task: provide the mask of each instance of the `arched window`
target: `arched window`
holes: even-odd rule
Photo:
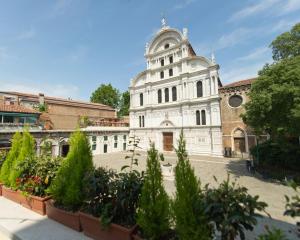
[[[202,97],[203,95],[203,86],[202,81],[198,81],[197,84],[197,97]]]
[[[160,78],[163,79],[164,77],[164,72],[162,70],[160,73]]]
[[[196,112],[196,125],[200,125],[200,112],[198,109]]]
[[[158,91],[158,103],[161,103],[162,101],[162,92],[160,88]]]
[[[165,102],[169,102],[169,90],[167,87],[165,90]]]
[[[172,88],[172,101],[177,101],[177,90],[175,86],[173,87]]]
[[[169,48],[169,43],[168,43],[164,45],[164,47],[165,49]]]
[[[173,56],[170,56],[169,59],[169,63],[172,64],[173,62]]]
[[[139,127],[143,126],[142,125],[142,120],[140,115],[139,117]]]
[[[169,75],[170,77],[173,76],[173,69],[169,69]]]
[[[161,66],[164,66],[164,59],[162,59],[160,60]]]
[[[206,125],[206,115],[205,110],[201,110],[201,123],[202,125]]]
[[[140,106],[143,106],[143,93],[140,93]]]
[[[145,123],[144,116],[142,116],[142,127],[145,127]]]

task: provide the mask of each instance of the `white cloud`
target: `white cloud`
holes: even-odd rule
[[[240,57],[235,60],[240,61],[250,61],[262,59],[265,59],[269,60],[271,55],[271,50],[269,48],[265,47],[261,47],[256,49],[255,49],[248,54],[248,55]]]
[[[68,57],[68,59],[72,62],[78,62],[84,59],[87,55],[89,51],[89,48],[87,46],[81,45],[79,46],[78,46],[73,50]]]
[[[66,10],[70,7],[73,1],[74,0],[56,0],[56,1],[53,7],[53,14],[55,15],[59,15],[64,14]]]
[[[31,39],[35,37],[36,36],[36,32],[34,28],[31,26],[30,29],[27,30],[21,33],[17,38],[17,39],[22,40],[27,39]]]
[[[78,97],[79,89],[78,87],[74,85],[54,84],[49,84],[43,83],[45,84],[38,83],[32,84],[34,83],[23,83],[27,81],[28,80],[25,79],[18,81],[0,80],[1,88],[2,91],[13,91],[20,92],[37,94],[40,93],[44,93],[45,95],[59,97],[66,98],[70,97],[75,99]]]
[[[222,35],[219,39],[217,43],[216,49],[222,49],[228,47],[233,46],[240,42],[245,40],[248,39],[253,31],[252,29],[243,28],[239,28],[230,33]]]
[[[259,2],[255,4],[249,5],[240,10],[236,12],[230,17],[228,21],[231,22],[241,20],[241,19],[257,15],[261,13],[263,13],[266,15],[276,15],[274,16],[286,15],[293,12],[300,10],[300,1],[298,0],[260,0]]]
[[[182,9],[186,7],[195,2],[197,1],[195,0],[184,0],[179,3],[175,5],[173,9],[176,10]]]
[[[296,19],[289,20],[283,19],[281,20],[270,29],[271,32],[280,32],[289,31],[295,24],[300,22],[300,18],[298,18]]]

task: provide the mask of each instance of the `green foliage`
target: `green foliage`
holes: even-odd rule
[[[83,190],[85,186],[83,179],[86,174],[93,169],[92,155],[90,145],[86,135],[78,130],[71,135],[70,140],[70,150],[67,156],[63,161],[59,169],[55,178],[52,182],[48,190],[48,191],[53,197],[57,204],[61,205],[72,210],[75,210],[79,208],[84,198]]]
[[[13,137],[12,141],[12,145],[10,150],[1,168],[0,175],[0,181],[4,183],[5,185],[9,187],[10,185],[9,177],[12,170],[12,166],[13,166],[15,161],[18,157],[22,146],[22,135],[18,132],[16,132]]]
[[[265,233],[260,235],[257,239],[258,240],[288,240],[283,232],[279,229],[274,228],[271,230],[267,227],[266,226],[266,230],[267,232]]]
[[[253,84],[249,95],[252,100],[245,104],[246,113],[242,115],[244,122],[248,125],[254,128],[257,133],[266,132],[270,134],[272,138],[278,138],[284,135],[293,136],[300,136],[300,67],[300,23],[295,25],[291,31],[284,33],[276,38],[272,43],[271,46],[273,50],[273,57],[277,62],[270,65],[266,64],[263,69],[259,72],[259,77]]]
[[[164,189],[161,169],[159,159],[160,157],[157,150],[155,148],[154,143],[152,143],[148,152],[147,162],[147,166],[144,185],[143,184],[142,192],[139,203],[139,208],[137,214],[137,223],[141,228],[144,234],[147,239],[151,239],[158,240],[167,233],[170,228],[170,212],[169,199],[167,194]]]
[[[116,172],[110,169],[108,170],[102,167],[97,168],[92,171],[87,173],[84,180],[86,183],[84,190],[84,193],[86,197],[84,201],[83,207],[83,211],[84,211],[96,217],[100,217],[106,209],[106,206],[112,202],[114,194],[113,189],[114,180],[117,176]]]
[[[205,212],[209,215],[211,221],[215,223],[217,230],[221,232],[222,240],[234,240],[237,235],[243,240],[245,239],[244,230],[253,230],[254,225],[257,225],[257,219],[255,218],[261,216],[255,212],[258,211],[264,211],[268,204],[258,201],[259,196],[252,196],[248,194],[247,188],[236,185],[236,182],[230,182],[229,175],[227,179],[221,183],[218,188],[212,189],[206,186],[205,197],[205,204],[206,208]]]
[[[121,96],[119,110],[118,115],[119,117],[123,116],[127,116],[129,115],[130,101],[130,95],[129,91],[124,91],[126,92],[123,92]]]
[[[204,211],[205,207],[203,203],[203,194],[200,187],[200,183],[195,175],[194,171],[190,164],[187,154],[185,141],[183,135],[182,131],[178,143],[178,147],[176,150],[178,161],[175,170],[175,181],[176,191],[174,200],[172,204],[172,208],[175,222],[175,229],[178,234],[180,239],[187,240],[202,240],[211,239],[212,235],[212,227],[209,222],[208,218]]]
[[[20,151],[17,157],[13,163],[11,167],[11,170],[9,178],[10,186],[14,188],[18,187],[17,186],[17,182],[16,180],[22,176],[28,169],[34,158],[36,154],[35,149],[35,141],[34,139],[27,129],[23,132],[22,139],[22,143]]]
[[[101,84],[100,87],[93,92],[91,98],[90,97],[91,102],[104,104],[110,106],[114,108],[118,108],[120,100],[120,95],[119,91],[110,84],[104,85],[106,84]]]
[[[286,32],[278,36],[271,44],[272,49],[273,53],[273,59],[276,61],[283,59],[294,57],[298,55],[300,55],[300,23],[298,23],[288,32]]]
[[[274,169],[278,169],[282,172],[282,170],[289,170],[300,171],[299,158],[300,160],[300,145],[291,143],[284,141],[277,142],[269,140],[255,146],[250,150],[252,155],[254,159],[254,162],[257,168],[265,169],[266,170],[269,168]]]

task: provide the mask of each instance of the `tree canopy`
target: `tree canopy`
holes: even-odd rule
[[[263,69],[259,73],[259,77],[253,84],[249,95],[251,99],[245,106],[246,111],[244,115],[242,116],[244,121],[258,132],[264,131],[270,134],[273,138],[282,135],[296,136],[300,134],[300,63],[300,24],[296,24],[292,29],[291,32],[284,33],[277,37],[272,43],[274,63],[265,65]]]
[[[286,32],[280,35],[272,42],[270,46],[271,46],[273,54],[273,59],[276,61],[300,55],[300,23],[298,23],[288,32]]]
[[[92,101],[90,102],[105,104],[117,109],[119,105],[120,99],[120,95],[119,90],[115,88],[110,84],[101,84],[92,94],[90,100]]]
[[[129,91],[124,91],[126,92],[123,92],[121,96],[119,109],[118,116],[127,116],[129,115],[130,99],[130,95]]]

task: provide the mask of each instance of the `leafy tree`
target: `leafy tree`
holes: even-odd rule
[[[280,61],[278,60],[294,57],[300,55],[300,23],[298,23],[288,32],[286,32],[277,37],[271,44],[272,49],[273,53],[273,59],[276,61]]]
[[[104,104],[110,106],[114,108],[118,108],[120,100],[120,95],[119,91],[110,84],[104,85],[106,84],[101,84],[100,87],[93,92],[91,98],[90,97],[91,102]]]
[[[176,152],[178,159],[177,164],[175,168],[175,184],[176,188],[175,197],[173,202],[172,207],[175,223],[175,229],[178,234],[180,239],[185,240],[206,240],[212,238],[212,227],[209,222],[208,218],[204,211],[205,207],[203,201],[203,194],[200,187],[200,183],[195,175],[194,171],[190,164],[187,154],[186,149],[186,144],[183,136],[183,132],[181,130],[180,138],[178,142],[178,149],[177,147]]]
[[[67,156],[63,161],[59,169],[55,178],[52,182],[48,190],[49,193],[51,194],[58,205],[62,205],[67,208],[73,210],[77,210],[80,206],[84,198],[83,194],[84,182],[83,180],[85,175],[93,169],[92,155],[90,146],[89,141],[84,133],[78,130],[71,135],[70,140],[70,150]]]
[[[258,80],[253,83],[249,96],[250,96],[251,100],[245,104],[246,113],[243,115],[243,119],[246,123],[254,128],[258,132],[266,131],[273,137],[278,137],[285,133],[294,136],[300,134],[300,67],[300,56],[297,57],[283,60],[275,64],[265,66],[263,70],[260,71]]]
[[[263,211],[267,207],[266,203],[258,201],[259,196],[252,196],[248,194],[247,188],[237,186],[236,182],[230,183],[229,174],[227,180],[221,183],[218,188],[211,189],[206,186],[205,197],[206,214],[208,214],[211,221],[215,223],[217,230],[221,232],[221,240],[234,240],[237,235],[243,240],[245,239],[244,230],[253,230],[253,226],[257,224],[257,219],[255,218],[261,216],[254,211]]]
[[[28,129],[24,129],[26,130],[23,132],[21,149],[17,157],[13,163],[12,166],[9,178],[10,186],[15,187],[17,187],[17,179],[21,177],[23,173],[27,171],[36,154],[35,147],[35,141],[31,134],[29,133]]]
[[[137,217],[137,222],[143,231],[144,235],[148,239],[160,240],[168,231],[170,227],[170,214],[169,199],[167,194],[164,189],[158,151],[155,148],[154,142],[152,143],[148,152],[147,162],[147,166],[144,185],[143,184],[142,193],[140,199],[140,206],[138,210]]]
[[[272,64],[267,64],[259,73],[259,77],[253,84],[249,95],[251,100],[245,104],[246,113],[242,115],[244,122],[254,128],[257,133],[266,132],[270,134],[272,138],[277,138],[285,134],[291,136],[300,136],[300,67],[300,24],[296,24],[290,32],[282,34],[273,41],[271,45],[273,52],[273,57],[276,62]]]
[[[6,186],[10,186],[10,183],[9,178],[11,170],[15,160],[18,158],[22,145],[22,134],[21,136],[20,132],[16,132],[13,137],[12,141],[12,145],[10,150],[1,168],[0,175],[0,181],[4,183]]]
[[[130,101],[130,95],[129,91],[126,91],[122,93],[120,103],[119,109],[120,109],[118,113],[118,116],[127,116],[129,115]]]

